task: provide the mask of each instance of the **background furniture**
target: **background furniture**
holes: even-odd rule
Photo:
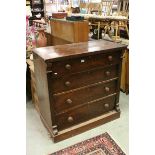
[[[102,11],[102,4],[100,3],[88,3],[88,13],[94,14],[92,13],[94,13],[98,15],[101,15]]]
[[[41,16],[37,19],[41,19],[39,18],[44,17],[44,5],[43,0],[31,0],[30,3],[32,15],[32,17],[36,17],[36,15],[40,14]]]
[[[52,43],[54,45],[58,45],[62,44],[71,43],[84,42],[88,41],[88,32],[89,34],[88,25],[88,21],[70,21],[63,19],[51,19],[51,27]]]
[[[118,0],[118,10],[117,11],[119,15],[121,15],[128,16],[129,12],[129,0]]]
[[[49,131],[52,137],[55,142],[65,139],[85,131],[97,126],[115,119],[120,117],[119,101],[120,83],[122,52],[126,47],[126,45],[119,44],[107,41],[89,41],[91,42],[78,43],[46,47],[34,49],[34,71],[36,79],[37,92],[39,99],[39,104],[40,116],[44,124]]]
[[[34,71],[34,67],[33,60],[29,59],[26,60],[28,66],[27,70],[29,73],[30,78],[27,79],[30,79],[30,84],[26,86],[29,86],[31,88],[31,92],[32,102],[34,105],[37,111],[39,112],[39,103],[37,102],[39,102],[37,93],[36,88],[36,81]]]
[[[93,23],[99,23],[98,29],[100,30],[98,34],[99,36],[101,35],[99,35],[101,31],[100,28],[103,28],[104,30],[104,34],[106,33],[108,29],[114,29],[114,33],[115,32],[113,36],[109,36],[113,39],[112,40],[117,42],[120,37],[119,33],[120,29],[120,28],[124,27],[123,28],[125,27],[125,29],[128,33],[128,29],[127,25],[128,21],[127,17],[121,16],[101,16],[88,14],[84,15],[84,14],[82,15],[81,13],[81,17],[82,16],[90,22]],[[101,39],[100,36],[99,39]]]
[[[114,1],[115,0],[102,0],[101,5],[102,3],[102,14],[105,16],[109,16],[112,12],[112,8]]]
[[[121,79],[121,83],[120,87],[123,92],[127,94],[129,93],[129,49],[127,48],[124,53],[123,55],[122,64],[122,68]]]

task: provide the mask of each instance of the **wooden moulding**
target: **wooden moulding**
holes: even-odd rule
[[[55,136],[52,129],[50,129],[42,115],[40,114],[41,119],[43,123],[49,132],[54,142],[58,142],[74,136],[76,135],[84,132],[100,125],[102,125],[106,123],[116,119],[119,118],[120,118],[120,112],[118,112],[115,110],[113,110],[108,113],[98,117],[94,118],[83,123],[81,123],[72,127],[65,129],[61,131],[58,131],[58,132]]]

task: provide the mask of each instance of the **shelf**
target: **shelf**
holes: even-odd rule
[[[32,5],[34,6],[35,5],[43,5],[43,3],[33,3]]]
[[[30,11],[33,12],[45,12],[41,10],[42,11]]]

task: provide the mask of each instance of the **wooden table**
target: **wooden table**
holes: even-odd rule
[[[128,35],[128,28],[127,26],[128,22],[128,18],[124,16],[103,16],[99,15],[87,14],[73,14],[71,15],[78,16],[82,16],[91,23],[95,23],[99,22],[100,24],[100,28],[103,27],[105,27],[105,32],[106,32],[108,28],[112,28],[115,29],[115,33],[113,39],[115,41],[116,41],[121,38],[119,36],[119,31],[120,27],[126,28],[125,29],[127,32]],[[101,29],[98,29],[98,33],[100,33],[99,30]]]
[[[89,30],[88,25],[88,21],[70,21],[63,19],[51,19],[51,28],[52,40],[52,44],[54,45],[58,45],[70,43],[87,42],[89,35],[88,37]]]

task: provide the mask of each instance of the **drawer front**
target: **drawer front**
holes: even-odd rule
[[[99,54],[91,56],[87,56],[83,57],[70,59],[62,61],[56,61],[58,62],[49,63],[47,66],[47,70],[52,73],[50,74],[54,77],[59,77],[63,75],[68,75],[74,73],[75,73],[92,69],[104,66],[104,67],[107,66],[114,64],[116,64],[120,63],[120,52],[112,52],[114,53],[104,54]]]
[[[77,124],[84,122],[88,120],[102,115],[114,109],[115,105],[115,96],[111,96],[111,97],[106,98],[102,100],[89,104],[86,105],[75,109],[60,115],[56,116],[56,123],[58,126],[58,130],[64,129],[68,127],[70,127]]]
[[[75,106],[92,101],[96,99],[101,98],[110,94],[112,94],[116,92],[117,80],[113,80],[113,81],[105,83],[94,85],[90,87],[85,88],[71,92],[65,93],[63,94],[53,95],[54,105],[56,113],[62,112],[62,111],[67,109],[72,108]]]
[[[89,114],[91,118],[93,118],[99,116],[108,112],[112,110],[114,110],[116,102],[116,95],[114,95],[109,97],[108,97],[99,101],[92,103],[88,105],[89,110]]]
[[[58,127],[58,130],[64,129],[68,127],[72,126],[81,122],[83,122],[89,119],[87,114],[88,110],[88,106],[87,105],[80,108],[75,109],[77,110],[73,110],[63,114],[56,116],[56,123]]]
[[[77,88],[81,87],[95,83],[106,80],[113,78],[120,76],[119,75],[118,71],[119,67],[120,66],[117,65],[113,66],[100,69],[93,70],[76,74],[73,74],[69,76],[65,76],[62,78],[52,78],[52,75],[51,77],[49,73],[48,76],[49,90],[54,94],[60,92],[66,91]]]

